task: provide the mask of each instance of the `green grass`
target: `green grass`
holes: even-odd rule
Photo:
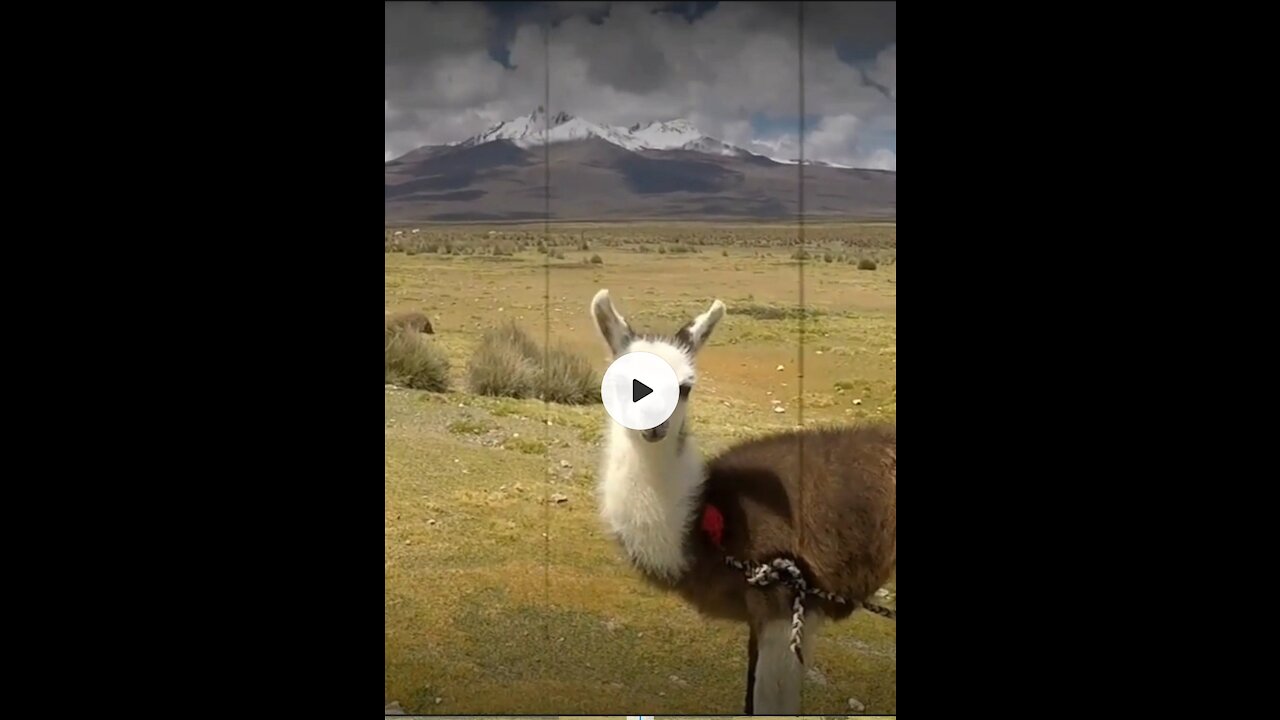
[[[477,420],[473,418],[467,417],[452,422],[447,426],[450,433],[457,435],[480,435],[486,433],[491,429],[491,425],[485,422]]]
[[[546,455],[548,450],[546,442],[534,439],[526,438],[510,438],[505,443],[505,447],[511,450],[525,454],[532,455]]]

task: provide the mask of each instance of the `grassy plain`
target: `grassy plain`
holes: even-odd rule
[[[594,488],[606,418],[602,405],[565,405],[473,395],[467,391],[467,363],[484,331],[511,318],[535,337],[586,355],[599,375],[608,366],[602,345],[589,321],[587,307],[595,291],[605,287],[636,330],[671,332],[720,297],[730,310],[699,357],[700,380],[690,400],[694,432],[708,455],[739,439],[793,426],[799,421],[801,385],[804,424],[896,418],[896,227],[891,224],[806,226],[806,260],[800,264],[794,226],[556,225],[542,251],[543,227],[481,226],[388,229],[384,236],[386,309],[426,311],[436,332],[429,339],[448,357],[450,389],[442,393],[385,385],[385,699],[415,714],[740,713],[745,677],[745,629],[703,620],[677,599],[649,588],[625,565],[597,521]],[[846,715],[853,697],[871,713],[896,714],[896,624],[864,612],[825,631],[806,680],[804,712]],[[896,579],[881,602],[896,605]],[[798,314],[803,273],[805,318]],[[803,323],[803,382],[798,372]],[[858,269],[862,260],[874,261],[875,270]]]

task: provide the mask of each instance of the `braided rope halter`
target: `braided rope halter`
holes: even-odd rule
[[[852,602],[841,596],[809,585],[801,570],[793,560],[781,556],[768,563],[757,563],[750,560],[739,560],[726,553],[725,564],[743,572],[748,584],[761,588],[780,583],[790,588],[794,594],[792,605],[793,612],[790,634],[790,648],[801,664],[805,662],[801,648],[803,637],[804,615],[804,599],[806,595],[812,595],[837,604],[851,604],[896,622],[896,610],[883,607],[863,601]],[[723,516],[715,506],[708,503],[703,511],[702,528],[716,547],[722,550]]]

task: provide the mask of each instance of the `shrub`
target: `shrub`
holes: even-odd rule
[[[874,270],[878,267],[872,259],[864,258],[859,260],[857,266],[859,270]]]
[[[547,401],[565,404],[584,404],[600,402],[600,384],[586,359],[563,348],[552,348],[547,353],[546,362],[540,385],[540,397]]]
[[[471,391],[479,395],[524,398],[532,397],[538,368],[532,360],[519,353],[514,346],[497,342],[482,342],[472,358],[469,368],[468,380]]]
[[[599,254],[593,254],[590,259],[591,264],[603,264],[603,260]]]
[[[446,391],[449,386],[449,362],[444,353],[427,337],[410,327],[398,327],[385,332],[384,359],[384,383],[438,392]]]
[[[519,398],[537,397],[552,402],[568,404],[599,402],[599,382],[586,359],[563,348],[551,348],[545,356],[535,341],[512,321],[485,333],[472,358],[469,368],[469,385],[475,394]]]

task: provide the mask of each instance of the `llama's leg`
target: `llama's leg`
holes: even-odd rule
[[[758,634],[758,656],[755,675],[753,714],[774,715],[799,715],[803,667],[790,648],[791,622],[789,618],[775,618],[761,622]]]
[[[817,609],[806,609],[804,616],[803,636],[801,648],[806,667],[812,667],[815,662],[815,654],[818,638],[825,622],[825,616]]]
[[[749,627],[748,659],[746,689],[745,698],[745,707],[744,714],[749,715],[754,714],[753,703],[758,654],[758,639],[754,627]]]

